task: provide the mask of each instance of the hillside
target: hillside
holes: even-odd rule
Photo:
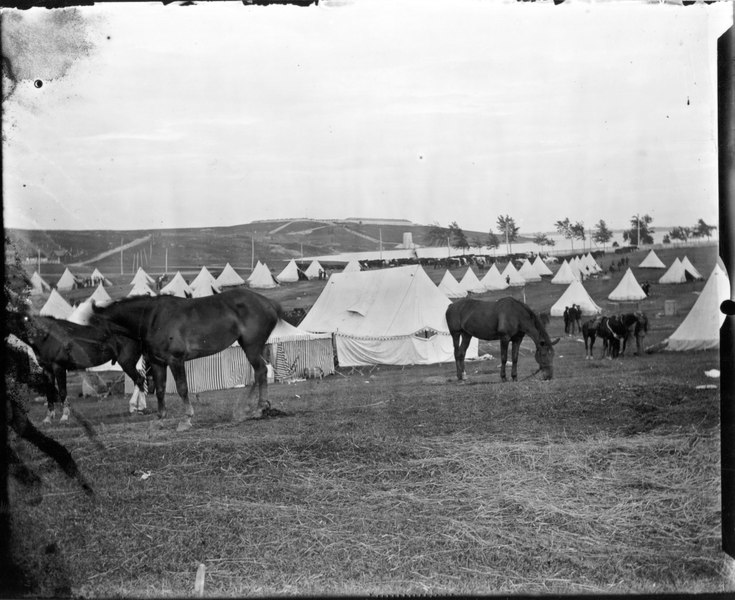
[[[117,274],[122,273],[133,273],[139,265],[152,272],[197,270],[203,266],[220,268],[228,262],[236,269],[248,270],[253,262],[259,259],[276,269],[292,258],[303,256],[379,250],[381,241],[384,249],[391,249],[402,243],[404,233],[411,233],[414,244],[427,245],[426,237],[431,226],[403,222],[391,223],[353,220],[338,221],[303,219],[260,221],[226,227],[174,229],[155,229],[132,231],[106,230],[73,231],[65,230],[31,230],[7,229],[6,234],[21,257],[34,264],[39,254],[43,258],[59,258],[60,264],[41,264],[45,274],[62,273],[65,264],[75,266],[75,273],[86,274],[96,268],[106,274]],[[465,231],[468,240],[486,240],[487,232]]]

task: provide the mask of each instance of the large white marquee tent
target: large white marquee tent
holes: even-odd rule
[[[453,346],[444,313],[451,302],[430,279],[421,266],[415,265],[381,270],[333,274],[315,303],[300,325],[302,329],[317,333],[333,333],[339,366],[355,366],[375,364],[405,365],[410,364],[429,364],[454,361]],[[477,355],[477,340],[473,338],[466,357],[474,359]]]

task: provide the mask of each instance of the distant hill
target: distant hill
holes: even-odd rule
[[[6,235],[23,259],[35,260],[40,254],[42,259],[58,259],[61,264],[44,266],[44,271],[52,273],[66,265],[75,265],[75,273],[84,274],[98,268],[102,273],[118,274],[122,271],[130,274],[140,266],[153,273],[180,270],[198,270],[203,266],[221,268],[228,262],[237,269],[248,270],[257,259],[277,270],[293,257],[379,250],[382,239],[382,249],[391,249],[402,243],[404,233],[411,233],[414,244],[427,245],[427,234],[432,227],[399,220],[373,218],[338,220],[327,220],[296,218],[252,222],[228,227],[136,230],[34,230],[6,229]],[[464,231],[469,242],[486,241],[488,231]]]

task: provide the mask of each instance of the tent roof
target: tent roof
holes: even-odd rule
[[[682,264],[686,271],[687,271],[696,279],[701,280],[705,278],[701,274],[693,265],[689,260],[686,255],[681,261]]]
[[[361,271],[361,268],[359,263],[356,259],[352,259],[347,263],[342,272],[344,273]]]
[[[659,258],[655,253],[653,249],[648,254],[640,264],[639,263],[639,268],[651,268],[664,269],[667,267],[665,265]]]
[[[294,259],[291,259],[285,267],[279,274],[276,278],[279,283],[293,283],[299,281],[299,270],[297,265]]]
[[[525,285],[526,281],[523,276],[519,274],[512,262],[513,261],[509,261],[504,269],[501,274],[501,275],[504,280],[508,281],[508,276],[510,279],[508,284],[512,287],[520,287]]]
[[[299,327],[294,326],[284,320],[279,319],[268,339],[267,343],[276,343],[288,341],[307,339],[320,339],[331,338],[331,334],[327,333],[323,334],[317,334],[311,333]]]
[[[144,271],[142,267],[139,267],[129,285],[134,285],[137,283],[145,283],[150,284],[154,283],[154,279]]]
[[[178,270],[170,282],[167,283],[160,291],[161,294],[166,294],[181,297],[186,297],[192,295],[193,291],[187,283],[179,271]]]
[[[219,292],[218,288],[212,284],[202,283],[192,290],[192,297],[197,298],[211,296]]]
[[[591,298],[581,282],[579,280],[573,279],[561,296],[552,306],[549,313],[553,316],[563,316],[564,309],[574,304],[580,305],[583,315],[588,316],[599,314],[603,311]]]
[[[629,266],[626,272],[614,290],[608,295],[608,299],[612,301],[636,301],[645,299],[647,296],[636,279],[630,267]]]
[[[94,291],[89,297],[88,300],[93,301],[97,305],[104,305],[112,302],[112,299],[101,283],[100,283]]]
[[[359,337],[391,337],[412,335],[426,328],[441,332],[448,333],[445,313],[450,301],[431,280],[420,265],[414,265],[387,269],[348,273],[338,273],[331,275],[324,289],[300,325],[301,329],[316,332],[338,332],[344,335]]]
[[[90,316],[93,314],[92,304],[92,300],[88,299],[78,305],[67,318],[67,320],[81,325],[88,325]]]
[[[495,263],[493,263],[485,275],[480,281],[487,291],[505,290],[509,287],[504,277],[502,276]]]
[[[65,319],[69,317],[73,311],[73,307],[55,290],[52,289],[49,297],[40,311],[40,316],[51,316],[56,318]]]
[[[262,267],[262,263],[258,260],[256,264],[248,278],[247,277],[246,282],[250,282],[250,281]]]
[[[468,268],[464,275],[459,282],[460,287],[467,292],[480,293],[486,291],[486,289],[475,274],[471,267]]]
[[[677,351],[717,349],[719,344],[720,329],[726,316],[720,311],[720,304],[730,297],[730,284],[728,276],[724,269],[718,264],[714,268],[697,300],[681,324],[667,340],[666,350]]]
[[[536,270],[528,259],[525,259],[521,267],[518,271],[518,273],[525,281],[530,282],[536,282],[541,281],[541,276]]]
[[[216,284],[221,287],[241,285],[245,283],[245,281],[234,269],[228,262],[220,274],[216,279]]]
[[[141,296],[143,295],[156,296],[156,292],[146,283],[136,283],[128,294],[128,296]]]
[[[64,272],[58,281],[56,287],[60,290],[66,290],[73,289],[76,285],[76,279],[75,277],[68,268],[65,268]]]
[[[274,279],[269,268],[264,263],[260,263],[254,270],[248,281],[250,287],[256,289],[270,289],[278,286],[278,283]]]
[[[205,289],[213,287],[217,292],[219,290],[214,277],[204,265],[194,279],[188,286],[194,291],[201,286],[205,287]]]
[[[536,258],[532,264],[536,272],[541,276],[552,276],[553,273],[544,262],[537,254]]]
[[[37,271],[34,272],[30,279],[31,285],[31,295],[36,295],[51,291],[51,286],[39,275]]]
[[[307,268],[305,274],[309,279],[318,278],[320,270],[323,270],[323,268],[317,260],[313,260]]]
[[[686,282],[686,272],[679,258],[677,256],[665,273],[659,278],[658,283],[661,284],[670,284]]]
[[[564,260],[554,276],[551,280],[551,283],[556,284],[568,284],[575,280],[578,280],[578,276],[566,260]]]
[[[449,270],[446,270],[442,279],[438,285],[438,289],[444,293],[449,298],[459,298],[467,296],[467,292],[459,283]]]

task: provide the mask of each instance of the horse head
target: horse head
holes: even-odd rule
[[[539,366],[539,368],[542,372],[542,379],[549,380],[553,378],[553,366],[554,350],[553,346],[559,342],[560,338],[557,338],[552,341],[546,336],[541,338],[536,346],[535,359]]]
[[[7,310],[5,314],[6,330],[6,334],[12,334],[23,341],[29,344],[29,330],[31,322],[31,316],[26,312],[11,310]]]

